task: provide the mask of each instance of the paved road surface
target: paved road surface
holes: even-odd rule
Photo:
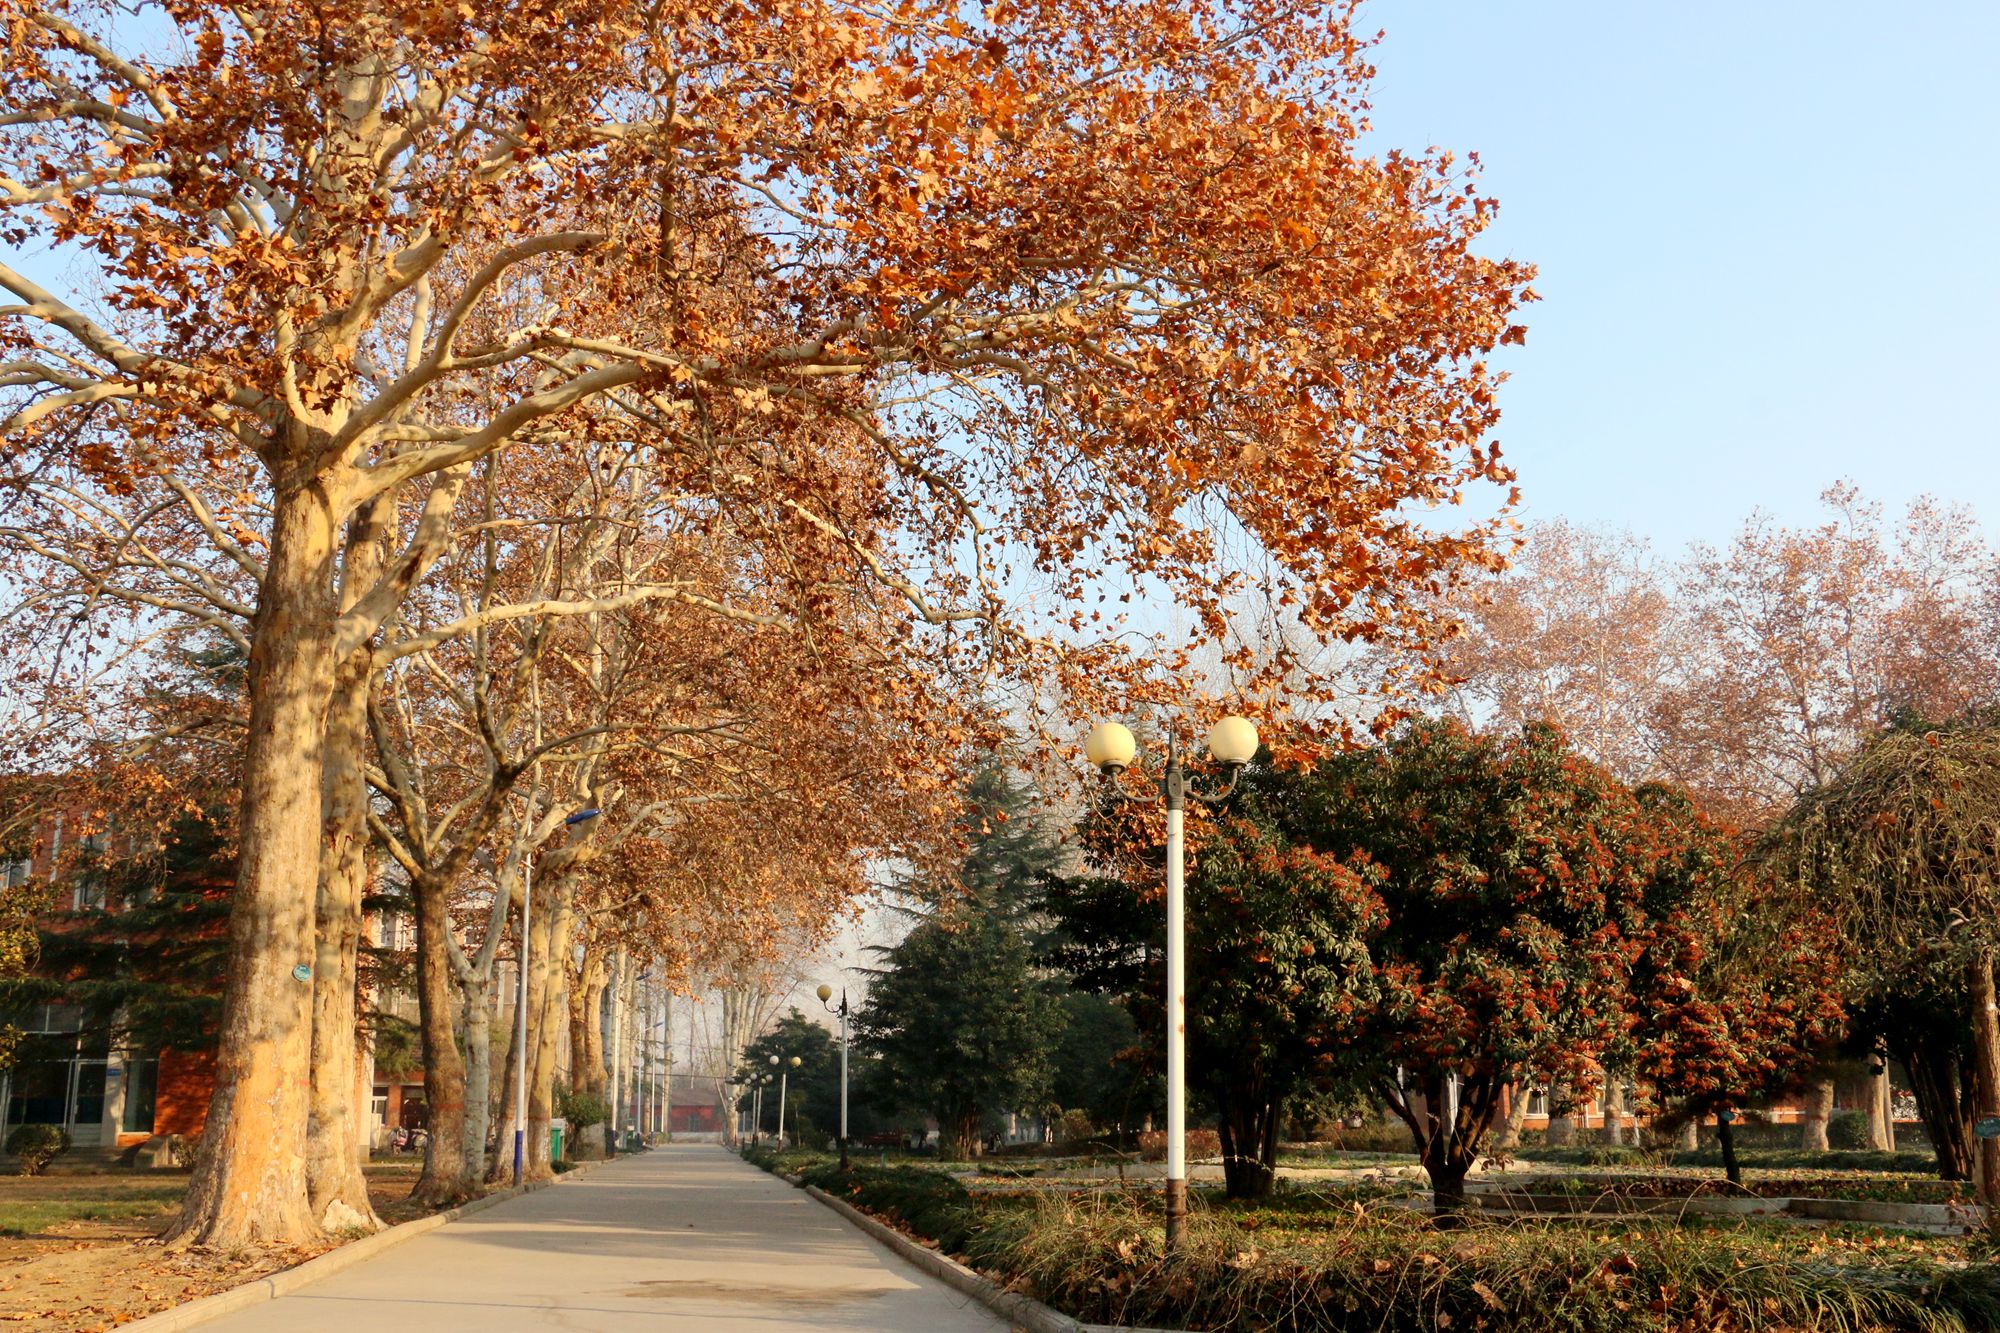
[[[527,1330],[765,1333],[844,1329],[886,1333],[997,1333],[1008,1326],[959,1293],[910,1267],[803,1193],[712,1145],[676,1145],[601,1167],[580,1179],[518,1198],[442,1227],[299,1291],[201,1326],[216,1333],[347,1333],[359,1329],[388,1333],[510,1333]]]

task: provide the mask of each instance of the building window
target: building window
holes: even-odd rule
[[[128,1056],[125,1066],[125,1091],[121,1128],[126,1133],[151,1133],[153,1129],[157,1095],[158,1055],[141,1055],[135,1052]]]
[[[1526,1114],[1531,1117],[1546,1117],[1549,1113],[1549,1096],[1547,1088],[1537,1086],[1529,1092],[1528,1108]]]
[[[32,872],[32,863],[30,859],[25,858],[17,860],[0,862],[0,889],[13,888],[26,883]]]

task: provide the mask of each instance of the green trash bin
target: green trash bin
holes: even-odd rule
[[[565,1127],[561,1125],[551,1125],[550,1130],[550,1161],[553,1163],[562,1161],[565,1135]]]

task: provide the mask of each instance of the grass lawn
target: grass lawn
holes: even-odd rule
[[[36,1237],[79,1223],[158,1223],[177,1208],[187,1185],[187,1175],[177,1172],[164,1174],[152,1172],[142,1175],[98,1175],[60,1174],[31,1177],[0,1176],[0,1236]]]

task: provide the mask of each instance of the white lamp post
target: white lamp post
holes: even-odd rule
[[[530,955],[529,930],[530,921],[533,853],[531,849],[522,860],[522,898],[517,985],[517,1007],[515,1041],[517,1058],[516,1122],[513,1163],[513,1184],[518,1187],[523,1179],[527,1117],[527,1085],[529,1064],[527,1044],[528,972]],[[565,827],[576,826],[601,814],[598,808],[589,808],[572,813],[564,820]]]
[[[840,1165],[842,1170],[848,1170],[848,1077],[849,1055],[849,1004],[844,988],[840,994],[840,1001],[837,1007],[831,1003],[834,990],[830,984],[820,983],[815,993],[827,1010],[838,1015],[840,1022],[840,1053],[839,1143]]]
[[[1244,718],[1231,716],[1217,722],[1206,739],[1210,755],[1226,767],[1230,780],[1220,792],[1206,795],[1193,790],[1186,780],[1176,739],[1170,731],[1167,765],[1161,781],[1161,795],[1167,811],[1166,848],[1167,881],[1166,980],[1167,1113],[1166,1246],[1171,1251],[1181,1243],[1187,1213],[1185,1032],[1186,1012],[1184,917],[1184,809],[1188,795],[1214,804],[1233,792],[1242,767],[1255,757],[1259,743],[1255,727]],[[1132,764],[1137,745],[1128,727],[1106,721],[1092,728],[1086,742],[1086,757],[1103,773],[1111,790],[1124,797],[1113,779]]]

